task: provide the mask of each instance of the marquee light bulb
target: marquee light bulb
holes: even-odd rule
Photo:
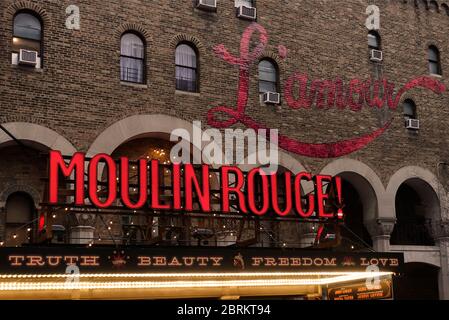
[[[372,273],[360,272],[355,272],[351,273],[290,273],[291,275],[306,276],[310,278],[294,278],[242,279],[247,276],[256,277],[259,273],[251,273],[231,274],[223,273],[219,274],[81,274],[76,276],[84,278],[121,278],[126,277],[147,278],[145,277],[189,278],[184,280],[177,279],[160,281],[156,280],[150,281],[106,281],[102,282],[98,281],[66,282],[0,282],[0,291],[55,290],[118,289],[144,289],[167,288],[171,289],[178,288],[208,288],[231,287],[261,287],[284,286],[323,285],[371,278],[374,276],[384,276],[393,274],[389,272],[376,272]],[[67,274],[61,275],[10,275],[0,276],[0,278],[7,279],[60,278],[65,279],[73,275]],[[282,275],[287,276],[289,273],[261,273],[265,276]],[[207,280],[191,280],[192,275],[195,275],[200,278],[210,278]],[[238,279],[219,279],[223,277],[229,277],[232,276]],[[316,276],[317,278],[312,278],[309,276]],[[218,279],[209,279],[214,277]]]

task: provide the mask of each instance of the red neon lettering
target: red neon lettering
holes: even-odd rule
[[[70,177],[73,171],[75,171],[75,205],[84,205],[84,161],[85,157],[83,153],[75,153],[72,158],[68,166],[65,162],[60,152],[58,151],[50,151],[50,157],[49,172],[50,176],[49,183],[49,201],[52,205],[58,203],[59,171],[60,168],[64,177]]]
[[[313,193],[309,193],[307,201],[307,207],[309,208],[305,212],[303,208],[302,197],[302,193],[301,182],[302,180],[311,181],[312,179],[312,174],[303,172],[296,175],[294,184],[295,184],[294,190],[295,194],[295,210],[298,215],[303,218],[308,218],[312,216],[314,212],[315,208],[314,204],[315,200]]]
[[[131,209],[138,209],[144,206],[147,200],[147,196],[148,192],[147,188],[148,178],[147,161],[143,159],[139,159],[138,172],[139,198],[135,204],[132,203],[129,196],[129,163],[128,158],[122,156],[121,161],[120,169],[121,167],[120,177],[121,185],[120,189],[121,195],[121,200],[123,204],[127,207]]]
[[[282,216],[286,216],[291,212],[292,208],[292,188],[291,173],[287,171],[281,175],[283,176],[277,175],[271,175],[271,182],[272,192],[271,190],[272,198],[272,205],[273,209],[277,215]],[[284,210],[281,210],[279,206],[279,198],[278,200],[279,194],[278,183],[277,178],[283,177],[285,181],[285,188],[281,188],[285,191],[285,205]]]
[[[245,203],[245,199],[244,195],[242,191],[244,184],[244,179],[243,172],[239,168],[233,167],[225,166],[221,168],[221,207],[223,212],[230,212],[230,208],[229,197],[231,193],[236,195],[238,199],[240,209],[243,213],[247,213],[247,209]],[[234,188],[230,186],[229,175],[231,173],[233,173],[236,179]]]
[[[152,209],[163,210],[170,209],[170,205],[168,204],[161,204],[160,202],[159,191],[159,164],[157,160],[151,160],[151,183],[152,181],[151,189]]]
[[[112,205],[116,198],[117,194],[117,173],[116,165],[114,161],[109,155],[105,154],[99,154],[92,158],[89,164],[89,199],[96,207],[101,208],[106,208]],[[98,192],[98,165],[100,161],[106,162],[107,173],[108,187],[108,195],[105,201],[103,202],[99,199]]]
[[[172,175],[173,183],[172,181],[173,202],[173,209],[177,210],[181,210],[182,209],[181,196],[181,165],[179,164],[173,164]]]
[[[318,175],[313,179],[315,180],[316,198],[317,205],[316,205],[318,212],[318,217],[321,218],[331,218],[333,217],[333,213],[331,213],[325,212],[325,205],[324,201],[328,199],[329,198],[329,194],[324,192],[323,187],[324,189],[324,183],[326,182],[330,183],[332,181],[332,177],[331,176],[323,175]]]
[[[210,198],[209,167],[206,165],[202,165],[202,189],[195,174],[195,171],[193,165],[189,164],[184,165],[185,171],[185,194],[186,210],[191,211],[193,210],[193,185],[194,185],[200,206],[204,212],[210,212]]]
[[[251,170],[248,174],[247,178],[248,190],[248,202],[249,208],[253,214],[257,215],[262,216],[266,214],[269,208],[269,191],[268,176],[259,172],[262,169],[256,168]],[[257,174],[260,177],[261,195],[260,203],[261,202],[263,206],[259,209],[256,204],[256,200],[257,192],[256,193],[255,179]]]

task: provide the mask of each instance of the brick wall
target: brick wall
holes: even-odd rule
[[[131,115],[161,113],[181,118],[188,121],[201,120],[206,124],[206,113],[213,106],[222,105],[235,106],[239,70],[217,57],[212,50],[215,45],[223,43],[233,55],[238,55],[241,35],[250,22],[236,18],[232,0],[219,0],[216,14],[194,9],[193,1],[177,1],[111,0],[107,2],[96,0],[43,0],[27,1],[1,0],[0,6],[0,123],[19,121],[38,123],[54,130],[68,139],[79,151],[86,151],[97,136],[110,125]],[[357,0],[335,1],[266,1],[257,2],[258,23],[265,27],[269,35],[269,43],[263,55],[277,59],[280,69],[280,85],[283,93],[285,81],[295,72],[308,74],[311,79],[333,79],[340,77],[347,83],[354,78],[365,80],[376,76],[377,71],[400,87],[416,76],[428,75],[427,58],[427,46],[434,43],[441,52],[443,75],[441,81],[447,85],[446,75],[449,71],[449,57],[446,31],[449,26],[449,17],[442,6],[438,12],[414,5],[413,1],[363,1]],[[404,129],[402,111],[376,110],[366,107],[359,112],[344,110],[291,109],[285,102],[279,107],[261,105],[258,94],[257,68],[252,66],[247,114],[269,127],[280,129],[282,134],[308,142],[329,142],[361,135],[380,127],[381,123],[391,115],[395,117],[392,126],[378,139],[365,148],[349,156],[367,164],[377,172],[385,184],[393,173],[405,165],[418,165],[436,173],[437,162],[448,161],[446,126],[449,97],[447,93],[439,96],[424,89],[414,89],[405,95],[415,100],[422,129],[415,135]],[[41,13],[44,24],[44,69],[37,71],[11,66],[10,59],[13,13],[19,8],[31,8]],[[147,88],[121,85],[119,75],[120,34],[131,27],[140,31],[147,41]],[[176,93],[174,85],[174,49],[179,39],[190,39],[198,45],[200,68],[200,94]],[[384,59],[381,69],[373,67],[368,57],[365,7],[371,3],[377,4],[381,11],[381,34]],[[65,29],[65,8],[70,4],[77,4],[81,10],[81,31]],[[319,172],[331,159],[320,160],[293,155],[310,171]],[[284,45],[289,51],[285,61],[278,56],[278,45]],[[12,179],[18,173],[8,170]]]

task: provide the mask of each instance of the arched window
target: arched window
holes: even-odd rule
[[[235,0],[235,7],[238,7],[243,6],[251,8],[254,7],[254,1],[252,0]]]
[[[429,70],[430,74],[439,75],[443,74],[442,73],[440,61],[440,54],[438,48],[434,46],[429,46],[428,53]]]
[[[126,32],[128,33],[123,34],[121,40],[121,59],[120,63],[121,71],[121,81],[131,82],[136,83],[144,83],[145,79],[145,49],[144,42],[141,37],[136,34],[131,32]]]
[[[258,66],[259,76],[259,93],[272,92],[278,92],[278,71],[277,67],[275,63],[269,60],[265,59],[260,61]]]
[[[21,245],[23,243],[28,243],[30,234],[27,231],[27,226],[32,227],[32,222],[36,213],[35,210],[34,203],[31,196],[24,192],[16,192],[9,196],[6,202],[6,222],[5,226],[6,240],[6,245],[9,246]]]
[[[376,50],[380,50],[381,48],[381,39],[379,34],[375,31],[370,31],[368,34],[368,45],[369,49]]]
[[[42,27],[42,23],[39,17],[33,13],[25,11],[17,13],[14,18],[13,31],[13,40],[12,49],[13,57],[18,55],[21,49],[36,51],[38,54],[38,58],[41,58],[42,54],[42,40],[43,36]],[[40,64],[38,63],[37,67],[40,67]]]
[[[429,10],[436,12],[439,12],[439,7],[437,2],[433,0],[429,2]]]
[[[413,100],[409,99],[408,99],[403,102],[403,112],[405,120],[412,119],[417,119],[416,106]]]
[[[444,12],[447,13],[445,14],[449,16],[449,6],[447,4],[443,3],[441,6],[444,10]]]
[[[188,44],[182,43],[177,46],[175,55],[176,75],[176,89],[179,90],[191,92],[198,92],[198,67],[197,54],[195,48]]]

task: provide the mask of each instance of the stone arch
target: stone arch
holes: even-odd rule
[[[419,8],[423,8],[427,10],[429,9],[429,5],[427,0],[414,0],[415,7],[419,9]]]
[[[334,176],[338,175],[350,182],[358,192],[362,201],[364,209],[364,215],[363,219],[366,225],[371,222],[381,218],[391,218],[389,215],[389,211],[384,210],[384,199],[385,189],[378,175],[367,165],[359,161],[347,158],[345,159],[339,159],[332,162],[322,169],[321,174],[331,175]]]
[[[432,0],[431,0],[428,5],[428,7],[430,11],[434,11],[438,13],[440,12],[440,8],[437,2],[438,1]]]
[[[399,187],[405,183],[409,185],[421,196],[429,211],[426,216],[432,220],[433,223],[441,220],[445,221],[449,218],[447,213],[448,203],[447,195],[443,186],[432,172],[423,168],[415,166],[408,166],[400,169],[391,177],[386,190],[386,204],[396,216],[396,208],[395,203],[396,197]]]
[[[52,19],[49,16],[45,9],[36,3],[31,1],[21,0],[22,1],[17,1],[12,4],[6,9],[5,13],[7,16],[6,21],[12,21],[12,17],[19,11],[24,10],[29,10],[34,12],[39,15],[39,16],[42,20],[44,24],[44,30],[48,28],[51,24]]]
[[[36,124],[24,122],[12,122],[3,124],[3,127],[10,132],[13,136],[19,140],[26,141],[35,142],[45,146],[53,150],[59,150],[64,155],[71,155],[76,152],[76,148],[64,137],[53,130],[43,126]],[[0,130],[0,147],[4,144],[14,141],[11,137],[2,130]]]
[[[17,192],[23,192],[29,194],[33,200],[35,207],[37,208],[42,199],[40,194],[36,189],[29,185],[21,184],[14,184],[8,186],[3,190],[0,193],[0,207],[4,207],[9,196]]]
[[[148,45],[148,43],[152,41],[151,35],[144,27],[139,24],[135,23],[125,23],[121,25],[115,30],[115,34],[116,38],[120,39],[120,38],[125,32],[132,31],[137,33],[141,35],[144,39],[147,45]]]
[[[448,4],[444,3],[440,5],[442,6],[441,7],[444,13],[449,16],[449,8]]]
[[[277,64],[279,74],[284,74],[285,72],[285,61],[279,54],[274,51],[270,50],[266,50],[259,58],[259,61],[266,59],[271,60]]]
[[[191,43],[195,46],[198,51],[199,55],[204,55],[206,53],[206,49],[204,45],[201,40],[194,36],[183,33],[182,34],[178,34],[170,40],[170,46],[174,51],[178,45],[179,44],[183,42]]]
[[[95,140],[91,145],[86,156],[91,157],[100,153],[112,154],[115,149],[122,144],[138,137],[153,136],[159,134],[171,134],[174,129],[185,129],[193,138],[193,124],[182,119],[160,114],[154,114],[150,115],[135,115],[121,120],[113,124],[104,130]],[[194,161],[199,161],[201,160],[194,156]]]

